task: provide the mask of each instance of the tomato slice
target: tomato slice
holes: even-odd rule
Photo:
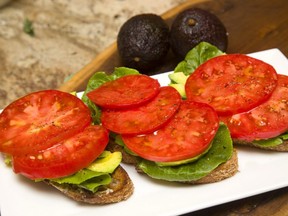
[[[122,108],[126,108],[139,105],[145,103],[156,96],[158,94],[160,86],[158,80],[152,78],[146,75],[127,75],[112,81],[108,82],[102,85],[98,88],[92,91],[87,93],[87,97],[93,102],[97,105],[106,108],[115,109]]]
[[[91,125],[86,127],[83,131],[57,144],[50,148],[41,151],[36,154],[32,154],[20,156],[14,156],[12,161],[13,163],[13,168],[15,173],[19,173],[31,179],[37,179],[56,178],[70,175],[86,167],[96,159],[104,150],[109,140],[108,130],[103,127],[98,125]]]
[[[174,88],[169,86],[165,86],[160,88],[160,92],[153,100],[141,106],[129,109],[113,110],[108,109],[103,111],[101,117],[101,121],[104,127],[110,130],[119,134],[142,134],[149,133],[159,128],[167,122],[175,113],[179,107],[181,102],[181,97],[179,93]]]
[[[206,104],[190,101],[183,101],[181,104],[179,109],[172,119],[164,127],[153,133],[145,135],[134,136],[122,135],[123,140],[126,146],[131,150],[141,157],[148,160],[160,162],[169,162],[182,160],[194,157],[204,152],[208,148],[216,133],[219,126],[219,122],[217,114],[213,108]]]
[[[30,153],[34,153],[52,146],[56,143],[73,135],[83,130],[87,125],[91,124],[90,110],[87,107],[82,101],[73,95],[55,90],[44,90],[27,95],[13,102],[4,109],[0,116],[0,151],[3,152],[14,155],[18,155]]]
[[[247,141],[251,141],[259,139],[266,139],[278,136],[279,135],[288,130],[288,76],[282,75],[278,75],[278,84],[272,95],[269,100],[255,108],[247,112],[219,118],[228,126],[231,133],[231,138],[238,139]]]
[[[186,83],[185,88],[187,99],[205,103],[207,103],[215,109],[219,115],[229,115],[247,111],[255,107],[264,102],[269,98],[276,87],[277,83],[277,75],[275,69],[270,65],[260,60],[241,54],[228,54],[213,58],[198,67],[193,74],[190,75]]]

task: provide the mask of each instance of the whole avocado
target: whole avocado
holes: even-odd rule
[[[169,38],[169,27],[161,17],[155,14],[141,14],[132,17],[123,24],[120,29],[118,34],[117,41],[118,52],[124,66],[130,67],[144,72],[155,67],[164,60],[168,52],[170,47]]]
[[[184,58],[188,51],[195,47],[199,43],[204,41],[210,43],[218,48],[224,52],[226,51],[228,44],[228,34],[226,29],[224,25],[217,16],[213,14],[208,11],[198,8],[191,8],[183,11],[177,15],[171,26],[170,33],[170,43],[172,51],[174,52],[176,56],[182,59]]]

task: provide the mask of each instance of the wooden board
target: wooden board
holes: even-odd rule
[[[263,50],[271,48],[279,48],[288,57],[288,45],[287,41],[288,35],[288,0],[252,0],[190,0],[166,12],[162,16],[167,22],[170,25],[177,14],[183,10],[192,7],[199,7],[210,11],[218,16],[222,21],[226,27],[229,34],[229,43],[227,53],[249,53]],[[60,85],[59,90],[70,92],[71,91],[81,91],[86,88],[87,81],[91,76],[93,74],[98,71],[103,71],[110,73],[118,66],[122,66],[118,55],[116,41],[105,50],[97,56],[91,62],[78,72],[69,80],[61,86]],[[170,51],[165,62],[165,63],[161,65],[149,74],[154,74],[172,70],[178,62]]]
[[[168,11],[162,15],[169,25],[180,11],[190,7],[199,7],[210,11],[218,16],[222,21],[226,27],[229,33],[229,43],[227,53],[249,53],[272,48],[278,48],[288,57],[288,1],[286,0],[197,0],[191,0]],[[284,216],[288,215],[288,187],[240,200],[192,213],[195,216],[202,216],[206,215],[215,216],[261,216],[265,215]],[[58,88],[61,90],[69,92],[74,91],[81,91],[85,89],[87,82],[91,75],[98,71],[103,71],[110,73],[115,69],[113,68],[121,65],[117,51],[116,41],[108,48],[93,59],[90,63],[77,73],[68,81]],[[175,67],[177,61],[171,52],[170,52],[165,63],[151,72],[151,74],[155,74],[171,70]],[[283,171],[287,172],[287,164],[283,166]]]

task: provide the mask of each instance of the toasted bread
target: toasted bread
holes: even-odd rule
[[[233,143],[239,145],[244,145],[253,147],[262,149],[266,150],[275,151],[287,152],[288,150],[288,140],[284,140],[282,144],[274,146],[268,147],[263,147],[259,145],[254,144],[254,143],[241,140],[237,139],[233,139]]]
[[[186,182],[192,184],[196,184],[211,183],[220,181],[233,176],[238,172],[238,158],[237,151],[234,147],[232,157],[226,162],[220,165],[214,170],[206,176],[196,181],[190,182]]]
[[[184,182],[185,183],[194,184],[211,183],[220,181],[233,176],[234,175],[238,172],[238,160],[237,151],[234,147],[232,157],[227,161],[224,163],[220,165],[214,170],[206,176],[196,181]],[[137,167],[137,157],[131,155],[124,151],[123,147],[110,141],[109,146],[108,144],[108,149],[113,152],[114,151],[121,151],[122,153],[122,162],[127,164],[131,164],[135,166],[138,173],[143,173],[139,167]]]
[[[82,202],[90,204],[96,204],[100,205],[114,203],[126,200],[133,194],[134,188],[133,184],[130,178],[125,170],[120,166],[111,174],[113,180],[108,186],[101,188],[95,193],[76,187],[75,188],[70,185],[66,184],[60,184],[50,181],[44,181],[49,185],[54,187],[63,193],[67,196],[75,200],[75,201]]]

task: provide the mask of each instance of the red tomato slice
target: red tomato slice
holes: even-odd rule
[[[191,74],[186,83],[185,88],[187,96],[187,99],[205,103],[207,103],[215,109],[219,115],[229,115],[247,111],[255,107],[264,102],[269,98],[276,87],[277,83],[277,75],[275,69],[270,65],[257,59],[241,54],[229,54],[216,57],[209,60],[197,68],[193,74]]]
[[[219,122],[217,114],[213,108],[206,104],[190,101],[183,101],[178,111],[167,125],[155,132],[147,135],[134,136],[122,135],[123,140],[126,146],[131,150],[141,157],[148,160],[160,162],[169,162],[182,160],[195,157],[203,152],[208,148],[216,133],[219,126]]]
[[[31,154],[23,156],[13,156],[13,168],[15,173],[19,173],[31,179],[37,179],[56,178],[70,175],[86,167],[91,163],[102,153],[106,146],[109,140],[109,136],[107,130],[101,126],[97,125],[92,125],[87,127],[81,132],[59,143],[48,149],[41,151],[36,154]]]
[[[101,117],[101,121],[104,127],[110,130],[119,134],[143,134],[152,132],[159,128],[167,122],[175,113],[179,107],[181,102],[181,97],[179,93],[173,87],[167,86],[165,87],[161,87],[158,95],[151,101],[146,104],[133,108],[129,109],[107,110],[103,110]]]
[[[56,143],[73,135],[83,130],[87,125],[91,124],[90,110],[87,107],[82,101],[73,95],[55,90],[44,90],[27,95],[15,101],[6,107],[0,115],[0,151],[10,154],[15,155],[34,153],[52,146]]]
[[[255,108],[247,112],[225,117],[220,118],[228,127],[231,133],[231,138],[238,139],[247,141],[251,141],[259,139],[266,139],[278,136],[279,135],[288,130],[288,77],[284,75],[278,75],[278,84],[272,95],[269,100]]]
[[[158,94],[160,86],[159,82],[157,80],[145,75],[127,75],[112,81],[108,82],[102,85],[98,88],[88,93],[87,92],[87,97],[93,102],[97,105],[107,108],[114,109],[122,108],[126,108],[139,105],[145,103],[153,98]]]

